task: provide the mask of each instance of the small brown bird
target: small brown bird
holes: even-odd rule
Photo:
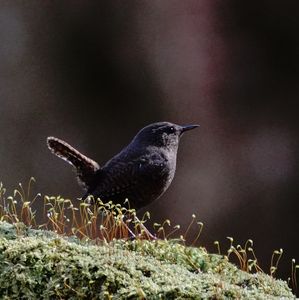
[[[129,200],[131,207],[138,209],[147,205],[158,198],[166,191],[174,177],[176,168],[177,152],[180,139],[183,133],[200,125],[188,125],[182,126],[167,122],[158,122],[149,125],[140,130],[130,143],[118,154],[111,159],[101,168],[98,163],[87,157],[65,142],[55,137],[48,137],[47,141],[49,149],[56,155],[69,163],[75,167],[79,181],[86,190],[85,199],[89,194],[104,201],[112,201],[116,203],[124,204],[125,198]]]

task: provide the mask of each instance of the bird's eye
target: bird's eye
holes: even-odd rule
[[[169,131],[172,132],[174,132],[174,127],[170,127]]]

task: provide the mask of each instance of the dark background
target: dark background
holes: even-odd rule
[[[140,128],[152,122],[165,120],[177,123],[200,123],[201,127],[185,135],[181,142],[176,176],[169,190],[156,202],[147,208],[151,211],[153,223],[168,218],[186,227],[193,213],[206,224],[200,242],[214,251],[213,240],[219,240],[226,247],[226,236],[233,236],[237,242],[243,243],[249,238],[254,240],[256,253],[263,267],[268,270],[273,249],[283,248],[285,253],[278,273],[285,278],[290,275],[292,257],[299,259],[298,214],[299,203],[298,138],[299,128],[297,103],[299,99],[299,6],[298,1],[198,1],[45,1],[2,1],[0,6],[0,179],[11,192],[19,182],[26,183],[31,175],[37,179],[36,190],[46,194],[60,194],[66,197],[81,197],[82,193],[70,168],[50,154],[44,141],[49,134],[66,140],[88,155],[102,164],[129,142]]]

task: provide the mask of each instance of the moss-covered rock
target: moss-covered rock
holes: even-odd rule
[[[210,254],[203,248],[186,247],[175,241],[117,241],[107,244],[94,245],[74,239],[64,238],[51,232],[35,230],[31,230],[23,226],[16,226],[0,221],[0,291],[1,299],[230,299],[234,298],[239,299],[294,299],[293,295],[285,282],[273,278],[263,273],[251,274],[242,271],[219,255]]]

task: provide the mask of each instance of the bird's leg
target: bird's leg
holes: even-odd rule
[[[129,239],[131,240],[135,240],[136,238],[136,236],[126,223],[125,221],[124,224],[130,235]]]
[[[150,240],[157,240],[157,237],[150,233],[150,232],[143,224],[135,214],[134,217],[136,222],[137,220],[137,222],[141,228],[148,238]]]

